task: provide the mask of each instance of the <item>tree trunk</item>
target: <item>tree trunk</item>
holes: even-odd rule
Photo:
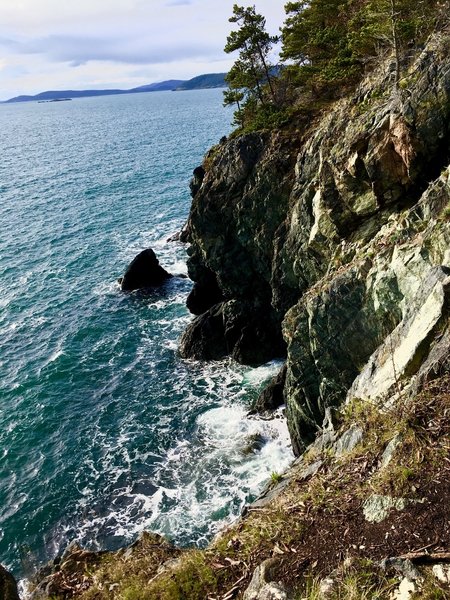
[[[392,42],[394,55],[395,65],[395,69],[394,90],[398,91],[399,82],[400,78],[400,69],[399,46],[399,42],[398,38],[396,18],[397,18],[396,5],[396,0],[390,0],[391,10],[391,28]]]

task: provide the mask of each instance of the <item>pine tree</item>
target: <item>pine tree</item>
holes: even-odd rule
[[[269,55],[278,38],[270,35],[266,32],[266,21],[264,17],[256,12],[255,5],[245,8],[234,4],[233,9],[233,15],[228,21],[238,25],[238,29],[231,32],[227,38],[227,42],[224,49],[226,53],[239,52],[239,56],[226,77],[229,88],[224,94],[224,103],[228,105],[234,103],[238,104],[238,113],[235,118],[239,122],[243,123],[243,113],[250,105],[254,108],[255,100],[263,106],[269,101],[275,103],[275,91],[271,73],[271,66],[269,60]]]

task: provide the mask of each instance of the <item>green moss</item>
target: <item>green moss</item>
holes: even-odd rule
[[[190,551],[183,556],[180,567],[172,571],[166,575],[162,575],[142,588],[132,588],[124,594],[124,600],[183,600],[189,598],[189,600],[205,600],[206,596],[206,590],[214,591],[217,586],[217,578],[212,568],[207,562],[205,554],[200,551]],[[135,592],[139,595],[134,596]]]

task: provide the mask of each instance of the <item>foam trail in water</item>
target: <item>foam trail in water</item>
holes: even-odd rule
[[[222,527],[236,518],[246,503],[260,493],[272,472],[281,472],[288,466],[293,457],[290,447],[288,431],[281,411],[270,421],[247,416],[248,408],[244,401],[250,387],[259,384],[278,369],[280,363],[272,363],[258,369],[245,369],[225,363],[198,367],[196,384],[201,386],[201,395],[190,394],[190,408],[205,406],[213,399],[215,406],[198,413],[188,438],[181,438],[162,456],[152,455],[157,460],[150,480],[135,481],[124,487],[120,487],[120,481],[149,455],[136,453],[131,457],[126,451],[127,435],[120,435],[113,455],[122,454],[125,467],[114,467],[112,463],[112,449],[106,451],[102,471],[110,473],[111,494],[108,508],[104,506],[93,507],[87,491],[81,505],[90,509],[78,529],[77,538],[81,542],[93,544],[95,540],[105,538],[122,542],[129,541],[144,528],[157,531],[182,544],[204,545]]]

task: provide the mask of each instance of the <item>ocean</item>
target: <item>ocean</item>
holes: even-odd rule
[[[184,225],[190,208],[189,179],[207,149],[230,131],[231,112],[223,108],[221,90],[166,92],[79,99],[68,102],[0,105],[0,231],[0,561],[22,579],[30,576],[38,566],[57,556],[72,540],[92,549],[115,549],[132,541],[144,528],[163,534],[178,544],[204,546],[222,526],[236,519],[246,502],[258,495],[273,473],[281,471],[293,460],[285,421],[280,417],[270,421],[246,417],[250,405],[265,382],[280,366],[274,363],[251,369],[226,360],[209,364],[182,360],[177,353],[178,339],[191,317],[184,304],[192,284],[187,278],[172,278],[162,288],[148,293],[121,293],[117,281],[137,252],[153,247],[163,267],[174,274],[186,274],[186,247],[166,240]]]

